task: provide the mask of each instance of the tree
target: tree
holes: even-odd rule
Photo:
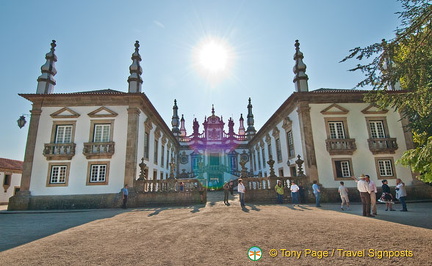
[[[367,63],[359,64],[349,71],[362,71],[366,78],[359,82],[355,87],[372,87],[371,91],[365,96],[365,100],[376,104],[382,108],[393,108],[401,113],[402,117],[408,120],[408,130],[412,131],[415,148],[406,151],[397,162],[405,166],[409,166],[414,172],[419,173],[419,178],[426,182],[432,182],[432,4],[426,0],[398,0],[402,5],[403,11],[397,13],[401,21],[401,27],[397,28],[395,37],[389,41],[384,40],[365,47],[357,47],[351,50],[349,55],[340,62],[344,62],[350,59],[369,60]],[[402,90],[401,93],[388,93],[395,90]]]

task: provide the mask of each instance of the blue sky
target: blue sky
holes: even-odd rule
[[[127,81],[135,40],[140,40],[143,72],[143,90],[170,127],[173,102],[177,98],[180,113],[185,115],[187,134],[192,134],[192,120],[196,117],[201,124],[205,116],[211,115],[211,107],[214,103],[216,115],[222,115],[225,123],[232,115],[237,132],[240,113],[246,118],[248,98],[252,99],[256,127],[258,130],[293,91],[294,41],[298,39],[305,57],[310,90],[321,88],[353,88],[362,77],[361,73],[354,73],[347,71],[358,62],[339,63],[351,48],[379,42],[382,38],[391,39],[399,22],[396,12],[400,10],[400,4],[395,0],[365,0],[361,1],[333,0],[324,1],[314,0],[293,1],[289,0],[168,1],[121,0],[31,1],[14,1],[0,0],[0,60],[1,102],[0,107],[2,130],[0,134],[0,157],[23,160],[28,126],[18,129],[16,122],[20,115],[29,113],[31,103],[20,97],[17,93],[35,93],[41,65],[45,63],[45,54],[49,51],[51,39],[57,41],[56,54],[58,58],[55,93],[86,91],[109,88],[126,92],[128,88]],[[227,76],[216,83],[210,83],[194,66],[193,51],[202,40],[209,36],[225,40],[231,47],[234,58]]]

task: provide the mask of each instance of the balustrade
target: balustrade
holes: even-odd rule
[[[84,143],[84,147],[83,152],[87,159],[96,158],[111,158],[115,151],[115,143],[113,142],[91,142],[87,143]]]
[[[46,143],[44,146],[43,154],[47,159],[48,160],[70,160],[75,154],[75,150],[76,144],[74,143]]]
[[[352,155],[356,149],[356,146],[355,139],[327,139],[326,142],[326,148],[330,155]]]
[[[395,152],[398,148],[397,141],[396,143],[396,138],[375,138],[373,139],[368,139],[369,148],[372,153],[375,154],[395,153]]]

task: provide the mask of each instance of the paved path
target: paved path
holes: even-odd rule
[[[6,250],[62,231],[100,219],[108,218],[127,211],[120,209],[102,209],[80,210],[20,211],[7,211],[7,205],[0,205],[0,225],[2,237],[0,239],[0,251]],[[377,219],[402,224],[430,229],[432,229],[432,202],[426,202],[422,203],[408,203],[409,212],[393,211],[395,212],[385,211],[385,204],[378,204],[378,215],[372,219]],[[226,206],[223,202],[223,191],[208,192],[206,208],[240,208],[240,205],[237,193],[229,197],[230,206]],[[355,203],[351,206],[350,211],[343,211],[347,214],[360,216],[362,207],[360,203]],[[322,209],[341,212],[339,204],[322,204]],[[289,208],[295,210],[306,210],[314,204],[295,206],[288,204],[284,204]],[[277,205],[263,205],[245,204],[252,209],[263,208],[271,208]],[[168,207],[142,209],[155,209],[151,215],[157,215],[159,212],[171,209]],[[194,206],[195,211],[199,211],[202,206]],[[394,209],[399,210],[401,206],[396,204]],[[244,211],[248,211],[247,207]]]

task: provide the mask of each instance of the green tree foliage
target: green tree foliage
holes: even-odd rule
[[[426,182],[432,182],[432,4],[425,0],[399,0],[402,5],[403,11],[397,13],[401,21],[401,26],[396,29],[396,34],[393,39],[373,44],[366,47],[358,47],[351,50],[349,55],[340,62],[352,59],[369,62],[360,64],[349,71],[362,71],[366,77],[356,85],[358,87],[373,87],[372,91],[366,95],[365,100],[376,104],[382,108],[393,108],[399,111],[408,122],[408,130],[412,131],[415,148],[405,152],[398,162],[405,166],[410,166],[413,171],[420,174],[420,179]]]

